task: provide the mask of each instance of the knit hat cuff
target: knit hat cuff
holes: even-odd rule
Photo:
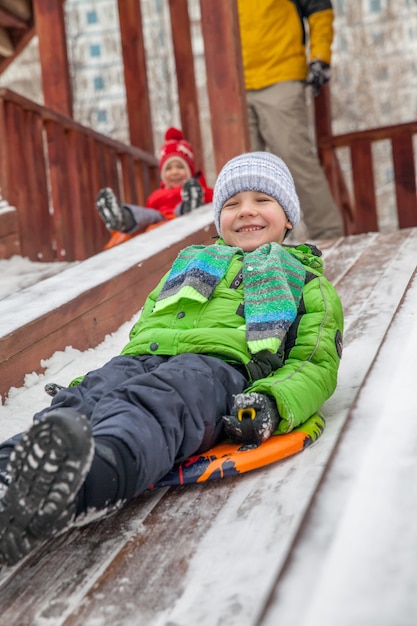
[[[255,191],[264,193],[272,197],[280,204],[294,229],[300,218],[300,208],[299,201],[292,176],[287,166],[279,157],[268,152],[251,152],[236,157],[228,162],[221,171],[215,184],[213,200],[215,216],[215,222],[218,233],[220,234],[220,216],[223,205],[230,198],[238,193],[246,191]]]

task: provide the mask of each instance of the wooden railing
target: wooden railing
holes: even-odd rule
[[[143,204],[147,196],[158,185],[158,168],[155,156],[138,149],[110,139],[55,112],[39,105],[7,89],[0,88],[0,192],[9,204],[17,208],[20,254],[32,260],[50,261],[57,260],[73,261],[87,258],[102,250],[109,236],[95,210],[95,197],[98,190],[105,186],[112,187],[120,198],[126,202]]]
[[[382,141],[388,141],[391,149],[395,203],[398,227],[404,228],[417,226],[416,155],[414,154],[413,139],[417,132],[417,121],[389,126],[375,128],[338,135],[332,135],[331,128],[330,99],[328,85],[316,100],[316,136],[319,155],[334,195],[343,215],[346,234],[356,234],[379,230],[377,203],[377,190],[375,182],[375,173],[377,165],[373,151],[373,146]],[[351,191],[349,192],[338,161],[337,150],[348,148],[351,173]]]
[[[17,210],[15,215],[0,213],[0,257],[5,258],[15,252],[32,260],[83,260],[102,250],[109,236],[97,215],[94,196],[101,187],[110,186],[123,201],[142,204],[158,183],[157,158],[143,150],[117,142],[31,101],[7,89],[0,89],[0,194]],[[346,235],[379,230],[373,147],[377,142],[389,141],[391,146],[396,217],[399,228],[417,226],[416,161],[412,141],[417,133],[417,121],[333,136],[331,130],[328,86],[316,100],[316,132],[318,152],[337,203],[343,216]],[[337,154],[342,148],[349,151],[351,183],[348,189]]]

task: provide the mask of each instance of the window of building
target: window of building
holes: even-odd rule
[[[345,14],[345,0],[336,0],[335,12],[336,14],[341,16]]]
[[[370,10],[370,12],[380,12],[381,10],[381,0],[370,0],[369,6]]]
[[[372,33],[372,40],[374,45],[376,46],[380,46],[380,47],[384,45],[384,33],[380,31],[376,31]]]
[[[384,101],[386,102],[381,102],[380,107],[380,108],[382,115],[388,115],[392,113],[392,107],[390,102],[388,101]]]
[[[105,85],[104,77],[100,75],[95,77],[94,78],[93,82],[94,86],[94,90],[97,91],[103,90]]]
[[[389,76],[389,71],[387,67],[379,67],[376,72],[377,79],[380,80],[387,80]]]
[[[347,51],[348,47],[347,41],[343,34],[339,34],[339,35],[337,38],[338,50],[341,52]]]
[[[107,111],[104,109],[98,109],[97,112],[97,121],[103,123],[103,122],[107,122],[108,117],[107,116]]]
[[[87,19],[87,24],[97,24],[98,22],[98,18],[97,14],[95,10],[90,10],[92,11],[87,11],[86,17]]]
[[[90,56],[93,57],[100,57],[101,55],[101,48],[100,44],[94,44],[90,45]]]

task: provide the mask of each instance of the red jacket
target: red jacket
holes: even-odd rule
[[[156,209],[161,213],[165,220],[169,220],[177,217],[174,212],[175,208],[181,203],[182,199],[181,195],[182,187],[168,188],[165,187],[164,183],[161,183],[161,187],[150,194],[146,202],[146,207]],[[198,172],[195,177],[203,188],[204,194],[204,203],[209,203],[212,201],[213,193],[213,189],[208,187],[204,176],[202,172]]]

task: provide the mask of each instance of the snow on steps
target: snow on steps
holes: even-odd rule
[[[346,316],[345,346],[337,392],[325,407],[328,428],[316,444],[297,456],[246,475],[194,486],[147,492],[113,517],[82,529],[74,530],[40,548],[15,569],[3,572],[0,578],[1,623],[10,625],[75,626],[126,626],[142,624],[149,626],[256,626],[314,626],[352,625],[407,626],[416,623],[416,597],[412,584],[417,545],[416,524],[415,460],[410,472],[410,452],[416,449],[409,367],[416,371],[414,314],[417,295],[415,278],[417,229],[384,234],[372,233],[329,242],[325,248],[326,272],[341,294]],[[392,460],[390,478],[382,490],[378,472],[389,462],[390,449],[382,435],[394,419],[399,421],[394,430],[397,448],[407,457],[398,477]],[[395,551],[401,544],[406,529],[408,564],[405,568],[394,551],[387,554],[385,544]],[[398,332],[407,345],[404,362],[398,357]],[[395,558],[395,585],[385,564],[388,557]],[[391,512],[388,526],[375,512],[384,513]],[[395,588],[394,597],[384,591]],[[388,499],[397,494],[392,507]],[[377,457],[381,446],[385,457]],[[404,524],[406,514],[412,526]],[[400,479],[407,482],[398,490]]]

